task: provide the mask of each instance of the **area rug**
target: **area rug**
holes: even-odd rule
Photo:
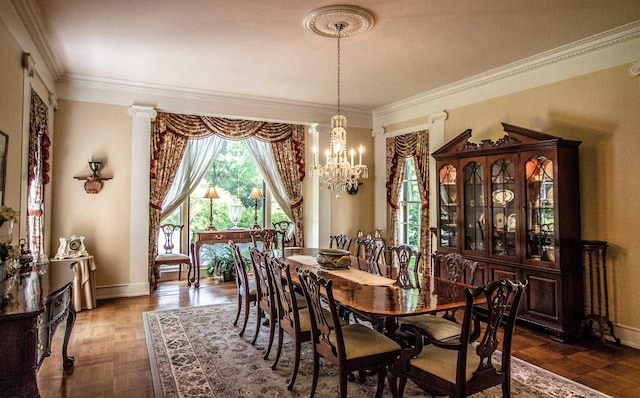
[[[270,369],[275,355],[274,346],[267,361],[262,358],[268,341],[268,328],[263,326],[255,346],[250,344],[255,330],[255,308],[251,309],[251,316],[244,337],[239,337],[240,328],[232,325],[236,310],[235,304],[219,304],[215,305],[142,313],[155,392],[156,397],[272,398],[277,397],[308,397],[312,378],[312,357],[310,343],[303,343],[303,352],[300,367],[294,388],[291,392],[286,387],[292,372],[293,352],[291,339],[287,335],[277,370]],[[602,398],[606,395],[515,358],[512,365],[512,397],[543,397]],[[315,396],[319,398],[338,397],[338,377],[335,366],[321,358],[320,378]],[[348,382],[348,397],[374,397],[376,377],[369,377],[364,383]],[[422,397],[427,395],[409,381],[404,397]],[[473,398],[502,396],[500,387],[494,387],[481,393],[475,394]],[[387,384],[383,397],[392,397]]]

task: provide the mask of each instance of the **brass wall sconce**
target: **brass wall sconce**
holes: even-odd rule
[[[249,197],[250,199],[254,199],[254,225],[251,227],[254,229],[258,229],[263,228],[257,223],[258,215],[257,217],[258,205],[258,200],[264,198],[264,196],[260,188],[258,187],[254,187],[251,192],[250,196]]]
[[[92,160],[88,162],[89,167],[92,172],[91,176],[81,177],[74,177],[76,180],[85,180],[84,187],[85,191],[89,194],[97,194],[102,189],[103,185],[103,181],[112,179],[112,177],[99,177],[99,171],[102,166],[102,161],[92,161]]]

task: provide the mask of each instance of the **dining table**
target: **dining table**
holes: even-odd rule
[[[341,305],[359,314],[363,314],[377,329],[386,333],[392,333],[396,328],[398,318],[407,317],[464,307],[466,302],[465,289],[472,286],[423,273],[415,276],[415,287],[407,288],[396,285],[396,280],[383,275],[394,276],[398,270],[393,268],[388,274],[385,268],[380,276],[364,271],[364,259],[350,255],[351,266],[344,269],[334,269],[323,267],[316,260],[319,249],[309,248],[290,248],[282,251],[282,260],[290,265],[293,282],[299,284],[296,269],[308,270],[323,278],[332,280],[332,289],[335,300]],[[478,299],[479,304],[483,299]],[[386,268],[384,264],[380,266]]]

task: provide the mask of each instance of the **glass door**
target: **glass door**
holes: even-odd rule
[[[516,256],[517,209],[516,204],[516,197],[515,164],[511,158],[506,157],[496,159],[491,165],[491,206],[492,240],[491,254],[495,256]]]
[[[548,261],[555,262],[555,215],[554,198],[554,162],[546,156],[536,155],[528,160],[525,164],[526,182],[526,203],[527,225],[526,259],[536,261]]]
[[[485,167],[479,161],[471,161],[463,167],[464,183],[463,181],[464,197],[464,237],[465,235],[464,249],[473,251],[486,252],[485,231],[486,224],[485,215],[485,179],[484,175]]]
[[[457,177],[457,171],[456,167],[450,164],[445,164],[439,170],[440,212],[440,247],[457,248],[458,213],[458,200]]]

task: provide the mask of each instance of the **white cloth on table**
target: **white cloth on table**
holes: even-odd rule
[[[352,268],[331,270],[333,269],[325,269],[320,266],[314,256],[304,255],[293,255],[286,257],[289,259],[308,266],[317,267],[321,269],[325,272],[363,285],[376,286],[392,286],[396,281],[392,279],[382,276],[369,273],[365,271]]]

